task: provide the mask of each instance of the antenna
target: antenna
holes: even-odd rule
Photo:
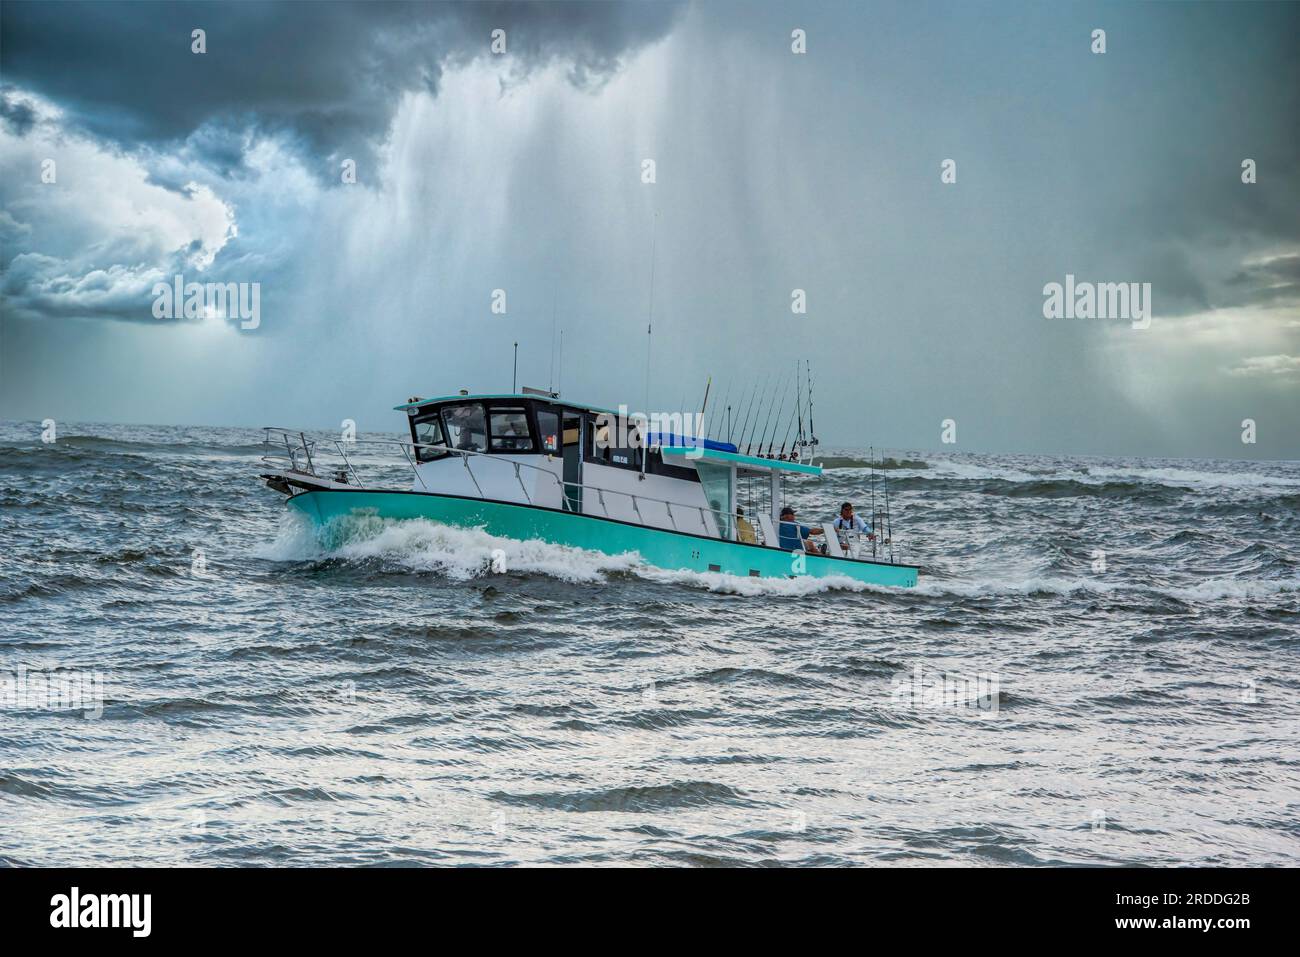
[[[647,337],[645,383],[645,397],[643,409],[648,415],[650,405],[649,400],[651,357],[653,307],[654,299],[655,264],[658,214],[656,209],[652,222],[652,240],[650,273],[649,298],[647,318]]]
[[[513,359],[512,382],[512,394],[517,393],[517,358],[518,342],[516,341],[513,345]]]
[[[552,310],[552,337],[550,345],[550,371],[548,385],[548,392],[554,392],[555,374],[556,330],[556,305],[554,285],[553,283]]]
[[[558,376],[556,382],[556,387],[555,394],[558,396],[562,389],[563,357],[563,338],[564,332],[561,328],[559,331],[559,347]]]

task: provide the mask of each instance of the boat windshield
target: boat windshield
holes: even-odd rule
[[[441,421],[436,413],[422,420],[415,421],[416,439],[419,446],[431,445],[440,446],[445,444]],[[416,452],[417,460],[423,462],[431,461],[446,453],[431,448],[417,447]]]
[[[454,449],[481,452],[486,452],[486,418],[483,406],[477,402],[443,407],[442,415],[446,430],[447,445]]]
[[[530,433],[526,411],[522,408],[493,408],[489,414],[490,424],[491,450],[495,452],[533,452],[533,441]]]

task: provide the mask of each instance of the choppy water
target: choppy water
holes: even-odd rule
[[[641,863],[646,864],[1275,864],[1300,862],[1300,677],[1300,465],[893,453],[928,467],[890,471],[895,536],[923,571],[919,590],[888,591],[815,581],[764,582],[640,569],[635,562],[419,523],[365,527],[332,552],[315,545],[256,478],[260,434],[251,430],[69,425],[47,446],[36,423],[0,423],[0,682],[26,678],[29,691],[0,708],[0,861],[25,864]],[[825,516],[842,497],[863,498],[867,472],[841,468],[792,489],[803,519]],[[36,700],[30,690],[49,677],[104,679],[102,717]],[[491,551],[505,549],[510,572],[492,573]],[[944,674],[954,694],[931,693]]]

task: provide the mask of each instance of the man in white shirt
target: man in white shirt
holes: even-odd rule
[[[864,535],[870,540],[874,540],[875,537],[870,528],[863,520],[855,515],[852,504],[846,501],[842,504],[839,515],[833,522],[833,528],[838,532],[856,531]],[[845,537],[841,535],[841,541]]]

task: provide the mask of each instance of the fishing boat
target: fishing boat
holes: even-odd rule
[[[785,548],[779,531],[786,481],[823,474],[802,428],[791,452],[758,449],[703,437],[698,429],[653,429],[653,419],[563,399],[556,392],[525,388],[522,392],[414,397],[394,408],[406,416],[410,440],[316,441],[303,432],[268,426],[262,476],[269,487],[287,496],[287,505],[327,532],[354,517],[372,516],[387,520],[422,519],[517,540],[538,540],[614,555],[632,553],[656,568],[759,578],[842,577],[875,585],[909,587],[917,584],[918,567],[894,561],[891,520],[873,508],[869,532],[837,533],[829,516],[800,516],[800,524],[825,530],[805,541],[796,527],[786,525]],[[384,452],[412,472],[408,487],[378,487],[364,482],[356,464],[362,448]]]

